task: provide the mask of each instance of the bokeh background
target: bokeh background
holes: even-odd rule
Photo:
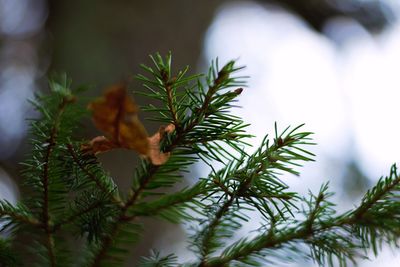
[[[72,78],[75,85],[86,84],[93,86],[92,95],[100,94],[107,85],[127,80],[133,90],[142,90],[140,83],[131,78],[139,71],[139,63],[150,63],[147,55],[157,52],[164,54],[172,50],[175,69],[190,65],[192,72],[204,71],[211,60],[217,57],[221,63],[236,58],[240,64],[248,66],[242,74],[252,76],[238,103],[243,107],[234,111],[251,123],[249,130],[256,135],[255,144],[267,133],[272,133],[275,120],[281,128],[306,122],[305,129],[315,132],[317,161],[306,165],[300,177],[284,178],[293,188],[305,194],[308,189],[316,190],[329,179],[340,211],[356,205],[364,191],[389,170],[391,163],[400,162],[399,114],[400,86],[400,3],[396,0],[270,0],[248,1],[206,0],[135,1],[121,0],[63,0],[0,0],[0,197],[14,202],[20,197],[17,185],[20,180],[18,163],[29,150],[26,118],[37,116],[26,101],[38,90],[46,90],[48,76],[55,72],[65,72]],[[128,266],[132,266],[139,255],[146,255],[152,246],[168,253],[177,249],[181,257],[190,258],[183,242],[185,237],[183,228],[152,220],[146,220],[146,231],[141,245],[134,249]],[[122,187],[128,188],[135,160],[133,153],[119,151],[102,156],[101,160]],[[361,266],[398,266],[400,258],[387,248],[378,258],[362,262]],[[187,177],[189,183],[206,174],[201,167],[193,172],[195,177]],[[155,131],[159,125],[146,123],[149,132]],[[87,131],[88,137],[95,131],[88,121]],[[137,96],[136,101],[142,105],[146,100]],[[299,263],[299,266],[311,266],[311,263]]]

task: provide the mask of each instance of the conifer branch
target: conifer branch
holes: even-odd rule
[[[367,214],[370,209],[380,201],[381,201],[392,191],[396,189],[400,184],[400,176],[397,172],[397,166],[394,164],[391,168],[389,177],[386,177],[386,179],[381,178],[373,189],[368,191],[365,197],[363,198],[362,203],[352,214],[352,221],[356,221],[360,220]],[[397,191],[400,190],[400,188],[397,188]]]
[[[215,235],[216,229],[220,223],[222,218],[228,211],[230,207],[234,202],[235,198],[235,196],[231,196],[227,201],[225,201],[223,205],[219,208],[211,222],[205,227],[204,226],[204,231],[202,234],[203,237],[200,244],[202,257],[199,267],[202,267],[207,266],[208,255],[209,255],[211,251],[211,247],[212,239],[213,239]]]
[[[150,267],[154,266],[171,267],[178,266],[178,263],[177,258],[175,255],[171,254],[168,255],[163,257],[160,256],[160,253],[153,250],[152,252],[151,250],[151,255],[148,257],[142,257],[139,263],[139,267]]]
[[[32,215],[24,205],[20,203],[15,207],[10,203],[5,200],[0,200],[0,221],[2,221],[6,222],[10,221],[14,224],[17,223],[21,224],[25,224],[35,226],[40,226],[41,222]],[[0,231],[4,230],[8,228],[3,226]],[[7,223],[6,226],[8,225]]]
[[[123,204],[121,200],[118,195],[118,192],[115,190],[111,190],[111,193],[109,186],[100,179],[85,166],[80,160],[72,144],[70,143],[68,144],[67,145],[67,149],[72,158],[74,162],[91,181],[94,182],[99,189],[101,191],[108,195],[111,195],[113,202],[117,204],[122,206]]]
[[[309,231],[307,232],[312,232],[315,221],[324,210],[320,208],[324,200],[329,196],[327,193],[328,188],[328,184],[326,184],[321,187],[318,196],[314,197],[310,191],[310,194],[311,198],[316,198],[313,200],[309,201],[310,205],[310,209],[309,213],[305,222],[305,228]]]
[[[61,102],[58,108],[54,119],[54,123],[47,141],[47,148],[45,153],[43,173],[42,175],[43,191],[43,203],[42,222],[44,230],[46,234],[46,246],[48,253],[48,255],[51,266],[55,266],[56,262],[54,248],[54,242],[52,229],[51,220],[49,209],[49,181],[50,177],[49,173],[51,156],[54,148],[55,148],[59,125],[63,114],[67,105],[71,103],[71,99],[64,97]]]
[[[120,230],[121,224],[122,222],[126,221],[126,217],[125,216],[124,211],[121,211],[115,222],[112,225],[111,231],[100,241],[99,248],[96,252],[91,265],[89,265],[93,267],[97,267],[101,266],[101,263],[103,260],[107,255],[109,248],[112,246],[113,240]]]
[[[170,110],[173,122],[173,123],[178,130],[180,127],[180,122],[179,122],[177,113],[174,106],[173,101],[172,86],[170,81],[169,80],[165,80],[167,81],[164,81],[165,88],[167,92],[168,98],[168,107]]]
[[[59,230],[62,226],[72,223],[78,218],[98,208],[102,205],[103,205],[103,201],[101,200],[96,202],[82,210],[77,211],[77,212],[70,215],[66,218],[58,222],[54,223],[52,232],[55,232]]]
[[[220,88],[224,86],[228,81],[231,73],[240,69],[234,69],[234,63],[235,62],[231,61],[224,66],[218,73],[217,77],[213,78],[216,79],[210,84],[202,102],[201,106],[195,110],[195,114],[194,118],[190,118],[189,122],[187,124],[184,128],[180,134],[178,131],[177,143],[183,139],[184,135],[191,132],[195,127],[205,119],[217,111],[215,110],[210,110],[211,103],[216,94]],[[232,93],[230,93],[230,98],[227,102],[232,100],[237,96],[241,94],[243,88],[239,88]],[[214,141],[215,139],[210,140],[200,140],[203,141]]]
[[[176,78],[171,78],[171,72],[170,74],[171,66],[171,53],[168,53],[165,64],[160,56],[157,57],[158,61],[153,57],[151,57],[154,63],[159,66],[159,70],[161,81],[167,96],[167,106],[169,110],[172,120],[172,122],[175,126],[175,130],[176,128],[178,132],[180,128],[180,123],[177,112],[176,107],[176,89],[175,82]]]
[[[156,172],[159,166],[154,165],[149,162],[146,162],[147,170],[146,172],[147,176],[140,177],[140,185],[138,189],[134,191],[128,199],[120,207],[119,214],[113,223],[112,222],[111,230],[100,242],[99,248],[97,251],[91,266],[95,267],[100,266],[101,261],[106,257],[109,249],[112,244],[115,237],[119,232],[121,224],[129,222],[134,220],[136,216],[129,217],[127,214],[129,208],[135,204],[145,187],[152,177]]]
[[[391,170],[390,176],[379,181],[377,186],[368,192],[361,205],[352,212],[347,212],[339,216],[333,217],[327,217],[323,220],[320,219],[321,215],[329,205],[322,204],[326,199],[331,194],[327,193],[327,185],[321,187],[320,192],[313,202],[315,206],[310,212],[306,220],[293,227],[276,231],[271,236],[271,231],[268,231],[251,240],[241,240],[227,248],[223,254],[217,257],[211,258],[206,262],[202,262],[200,266],[204,267],[219,266],[227,266],[230,262],[243,260],[248,257],[264,250],[271,250],[281,248],[283,244],[287,244],[299,242],[312,245],[327,234],[333,234],[337,239],[341,239],[349,246],[340,252],[335,251],[332,249],[331,253],[335,254],[342,264],[345,264],[346,259],[353,260],[352,257],[356,255],[360,256],[354,250],[367,247],[366,245],[352,229],[365,226],[365,217],[369,217],[372,210],[377,203],[385,199],[394,190],[399,191],[397,187],[400,183],[400,178],[394,165]],[[382,229],[386,231],[391,231],[395,236],[399,233],[397,228],[393,229]],[[385,207],[381,207],[379,212],[386,215]],[[394,220],[397,220],[397,214],[392,214]],[[324,265],[321,258],[319,264]],[[342,257],[341,252],[348,257]],[[331,260],[329,266],[334,266]],[[379,228],[379,226],[373,224],[373,226]],[[319,218],[317,222],[315,218]],[[325,255],[318,255],[322,257]]]
[[[180,124],[177,120],[176,109],[172,106],[175,102],[172,90],[173,83],[169,81],[170,71],[170,65],[163,62],[160,56],[156,59],[152,58],[159,72],[157,73],[149,67],[143,67],[148,71],[156,78],[155,82],[148,80],[143,76],[139,76],[140,79],[148,84],[153,85],[155,84],[166,92],[165,100],[172,115],[175,126],[176,134],[172,140],[163,148],[163,152],[169,152],[174,153],[173,151],[183,145],[185,138],[203,119],[198,118],[206,118],[217,111],[210,111],[210,105],[214,96],[219,89],[224,86],[228,86],[232,82],[229,78],[230,73],[237,70],[233,68],[234,62],[231,62],[222,68],[215,77],[207,92],[203,103],[198,113],[193,114],[186,121],[182,129],[180,128]],[[161,167],[162,166],[154,165],[147,161],[144,168],[143,175],[138,178],[139,183],[137,188],[134,189],[129,197],[121,207],[119,215],[113,223],[112,230],[104,239],[100,241],[100,248],[94,258],[94,262],[92,266],[99,264],[106,255],[108,250],[112,243],[113,238],[119,233],[119,225],[135,219],[135,216],[129,216],[128,213],[129,208],[134,206],[142,193]],[[238,91],[230,95],[223,101],[229,102],[242,92]],[[183,78],[183,74],[180,73],[176,82]],[[161,80],[161,84],[157,83]],[[169,62],[168,57],[166,62]],[[165,86],[166,81],[168,86]]]
[[[200,198],[206,194],[209,190],[206,179],[190,188],[181,190],[181,191],[163,196],[162,196],[156,200],[148,202],[141,202],[134,206],[129,210],[129,220],[133,220],[135,217],[142,216],[153,216],[161,214],[166,211],[176,208],[182,207],[179,215],[174,216],[166,217],[167,220],[178,222],[180,217],[189,218],[190,216],[183,211],[192,204],[198,206],[203,206],[200,202]]]
[[[133,192],[126,202],[125,203],[123,209],[125,211],[136,203],[139,198],[141,194],[145,189],[146,185],[149,183],[160,167],[161,166],[151,164],[150,162],[146,162],[146,172],[145,170],[146,175],[139,178],[140,184],[139,182],[139,187],[135,190]]]

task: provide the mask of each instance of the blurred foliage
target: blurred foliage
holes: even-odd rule
[[[357,21],[368,30],[373,32],[377,32],[385,28],[394,17],[394,15],[391,11],[389,6],[383,1],[377,0],[368,1],[352,0],[298,0],[294,1],[290,0],[258,0],[258,2],[265,3],[276,4],[298,15],[312,26],[315,30],[320,31],[322,30],[325,23],[330,19],[337,17],[351,18]]]

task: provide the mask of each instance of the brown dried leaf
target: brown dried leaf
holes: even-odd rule
[[[94,138],[90,141],[90,142],[81,146],[81,150],[85,153],[92,154],[96,154],[108,151],[118,147],[104,136],[98,136]]]
[[[169,124],[169,125],[161,127],[160,128],[158,132],[157,132],[152,136],[148,138],[150,146],[150,148],[148,156],[153,165],[161,165],[167,162],[170,156],[170,152],[166,152],[166,153],[160,151],[160,143],[165,134],[166,133],[170,133],[174,131],[175,130],[175,126],[173,124]]]
[[[128,96],[126,90],[126,86],[122,85],[115,85],[108,89],[103,96],[89,104],[89,108],[92,112],[92,115],[95,126],[106,134],[106,137],[96,137],[87,145],[92,145],[92,150],[95,154],[108,151],[114,148],[124,148],[134,150],[143,155],[149,155],[150,146],[147,133],[143,125],[139,120],[137,114],[139,110],[133,99]]]
[[[160,143],[165,134],[173,132],[176,127],[172,124],[161,127],[153,136],[149,137],[143,125],[139,120],[137,115],[138,108],[131,97],[127,96],[125,85],[117,85],[108,89],[103,96],[90,103],[89,108],[92,112],[93,120],[97,128],[105,133],[107,136],[98,136],[92,139],[89,143],[82,146],[83,153],[89,153],[96,154],[108,151],[117,148],[124,148],[134,150],[147,157],[155,165],[162,165],[170,158],[170,152],[165,153],[160,151]]]

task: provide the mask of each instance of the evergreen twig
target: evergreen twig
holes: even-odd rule
[[[51,178],[49,174],[50,163],[51,155],[55,146],[56,146],[58,130],[60,126],[60,121],[63,114],[67,105],[71,103],[71,99],[64,97],[58,107],[57,112],[54,119],[54,123],[47,141],[47,146],[45,154],[43,172],[42,176],[43,190],[43,201],[42,222],[44,230],[46,234],[46,245],[51,266],[56,266],[56,262],[54,248],[54,242],[53,237],[52,226],[50,222],[51,220],[49,209],[49,181]]]

